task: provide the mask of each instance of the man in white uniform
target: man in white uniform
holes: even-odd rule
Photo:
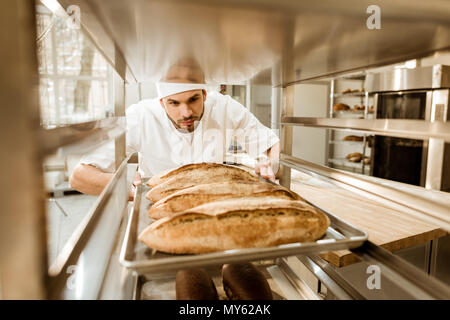
[[[259,159],[255,167],[255,172],[265,178],[274,181],[279,159],[279,139],[270,129],[262,125],[252,113],[242,105],[230,97],[216,92],[207,92],[203,73],[197,65],[182,61],[171,67],[162,82],[157,84],[159,98],[140,101],[126,109],[127,130],[126,137],[127,155],[137,152],[139,156],[139,173],[141,177],[150,177],[164,170],[191,163],[210,162],[221,163],[225,161],[226,151],[233,140],[237,140],[250,156]],[[83,157],[73,172],[70,181],[72,188],[81,192],[94,195],[100,194],[111,178],[114,170],[114,144],[112,142],[89,155]],[[139,183],[140,177],[135,179],[134,185]]]

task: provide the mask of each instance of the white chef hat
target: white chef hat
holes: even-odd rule
[[[207,90],[207,86],[206,84],[198,83],[180,83],[160,82],[156,83],[156,84],[158,96],[159,99],[165,98],[165,97],[183,92],[194,90]]]

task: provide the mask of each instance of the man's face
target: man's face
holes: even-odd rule
[[[176,128],[190,132],[194,131],[196,122],[200,120],[203,114],[204,106],[204,102],[206,99],[206,92],[203,90],[193,90],[184,92],[166,97],[160,100],[162,106],[173,123],[176,127]]]

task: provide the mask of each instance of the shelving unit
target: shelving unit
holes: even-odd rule
[[[365,73],[359,73],[353,75],[331,79],[330,88],[329,118],[349,119],[373,119],[373,98],[371,94],[365,90]],[[355,134],[339,130],[329,129],[328,134],[327,163],[330,167],[343,170],[370,175],[370,164],[364,164],[364,157],[371,159],[371,147],[369,146],[367,134]],[[358,162],[351,162],[346,159],[347,154],[358,152],[362,154],[362,159]],[[333,107],[338,103],[343,103],[349,106],[351,110],[341,110],[335,111]],[[346,141],[342,139],[349,135],[353,135],[361,137],[362,141]],[[354,107],[358,106],[364,106],[364,110],[358,110]]]

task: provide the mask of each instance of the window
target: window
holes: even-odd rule
[[[113,104],[112,72],[108,63],[81,30],[71,27],[66,20],[54,14],[43,6],[38,6],[37,13],[37,41],[40,81],[41,125],[46,128],[101,119],[113,115]]]

